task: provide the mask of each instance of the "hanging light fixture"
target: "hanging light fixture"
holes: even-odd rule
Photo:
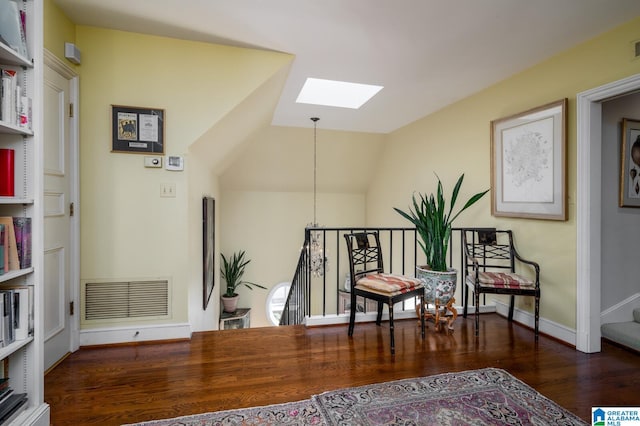
[[[311,231],[308,249],[309,250],[310,266],[311,272],[314,277],[319,277],[323,275],[328,265],[323,246],[322,236],[320,231]],[[314,155],[313,159],[314,163],[313,174],[313,222],[307,225],[310,228],[318,228],[317,217],[317,133],[317,125],[318,117],[310,117],[314,124]]]

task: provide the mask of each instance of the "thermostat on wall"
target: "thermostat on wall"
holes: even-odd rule
[[[184,168],[184,161],[183,157],[179,156],[167,156],[165,160],[165,166],[166,170],[178,171],[182,171]]]
[[[162,157],[158,156],[145,156],[144,159],[144,167],[153,168],[161,168],[162,166]]]

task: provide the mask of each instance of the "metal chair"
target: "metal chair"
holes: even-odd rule
[[[396,303],[413,298],[418,298],[421,309],[421,333],[423,340],[425,336],[424,303],[424,289],[422,284],[418,279],[400,275],[384,274],[382,254],[378,232],[362,232],[343,235],[346,241],[349,261],[351,285],[351,299],[350,318],[348,334],[351,338],[354,329],[356,312],[356,300],[358,296],[377,301],[377,315],[376,324],[380,326],[382,318],[383,304],[387,304],[389,308],[389,318],[391,355],[395,354],[394,323],[394,311],[393,307]]]
[[[539,265],[535,262],[525,259],[517,252],[513,243],[513,235],[511,230],[497,230],[493,228],[467,228],[462,231],[465,257],[465,291],[463,316],[467,318],[468,292],[470,288],[474,293],[475,317],[475,335],[478,336],[479,326],[479,306],[481,294],[502,294],[511,296],[508,317],[509,321],[513,320],[515,296],[531,296],[535,298],[535,306],[534,310],[535,320],[535,338],[537,342],[539,333],[540,271]],[[532,270],[533,279],[516,272],[516,264],[527,266]]]

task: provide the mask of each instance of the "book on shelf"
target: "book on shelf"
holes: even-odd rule
[[[14,290],[14,316],[15,340],[26,340],[30,334],[29,323],[30,302],[29,289],[24,288]]]
[[[0,42],[1,42],[19,54],[26,58],[28,53],[27,49],[26,30],[26,20],[18,4],[15,0],[0,0]]]
[[[24,53],[23,57],[24,56],[28,58],[29,50],[28,52],[27,35],[26,37],[27,32],[27,28],[26,24],[27,19],[26,12],[23,10],[19,10],[20,25],[20,29],[21,41],[23,47]]]
[[[3,275],[5,272],[5,228],[4,224],[0,224],[0,275]],[[7,264],[8,262],[8,257],[6,260]]]
[[[25,393],[15,393],[14,389],[10,387],[10,380],[7,376],[0,378],[0,425],[11,422],[19,413],[23,411],[21,408],[23,408],[28,399]],[[1,363],[8,363],[8,358],[4,358]]]
[[[10,385],[11,383],[7,374],[8,368],[9,358],[5,358],[0,361],[0,384],[0,425],[9,423],[19,415],[24,410],[28,397],[23,393],[17,394]]]
[[[27,129],[32,130],[32,98],[25,96],[21,96],[18,108],[19,108],[18,115],[18,123],[20,127]]]
[[[13,217],[14,230],[16,239],[16,247],[18,255],[20,269],[25,269],[31,267],[31,249],[32,245],[31,243],[32,239],[31,232],[31,218],[27,217]]]
[[[3,224],[5,228],[5,252],[9,252],[5,254],[5,273],[14,270],[19,270],[20,266],[16,242],[15,229],[13,223],[13,217],[7,216],[2,216],[0,219],[0,224]]]
[[[14,330],[14,336],[15,340],[22,340],[26,339],[33,334],[33,286],[11,286],[13,287],[6,287],[12,291],[13,313],[13,321],[12,326]]]
[[[12,149],[4,148],[0,148],[0,196],[4,196],[13,197],[15,194],[15,151]]]
[[[4,387],[0,389],[0,406],[14,391],[13,389],[9,387],[9,382],[7,378],[6,381],[3,383]]]
[[[5,340],[5,336],[7,333],[5,330],[5,324],[6,322],[4,316],[5,309],[3,308],[5,307],[4,302],[4,296],[3,298],[1,294],[0,297],[0,347],[4,347],[8,345],[9,343]]]
[[[18,125],[18,102],[22,95],[22,92],[18,83],[18,73],[15,69],[3,68],[0,72],[2,86],[0,86],[0,120],[11,125]]]
[[[4,424],[7,423],[14,418],[14,414],[20,410],[26,403],[28,399],[26,393],[12,393],[7,399],[0,404],[0,424]]]
[[[2,242],[0,244],[2,247],[3,255],[0,259],[3,265],[2,268],[5,273],[9,272],[9,252],[8,248],[9,244],[9,237],[8,230],[4,224],[0,223],[0,226],[2,226],[2,229],[0,233],[0,237],[2,238]]]
[[[0,322],[2,337],[2,346],[8,346],[15,341],[14,304],[14,294],[13,290],[4,290],[0,292]]]

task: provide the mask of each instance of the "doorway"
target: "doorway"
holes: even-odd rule
[[[600,316],[601,308],[601,182],[602,170],[601,164],[602,144],[602,102],[612,98],[640,90],[640,74],[577,94],[577,236],[576,240],[577,250],[576,256],[577,264],[576,349],[586,353],[599,352],[601,348]]]

